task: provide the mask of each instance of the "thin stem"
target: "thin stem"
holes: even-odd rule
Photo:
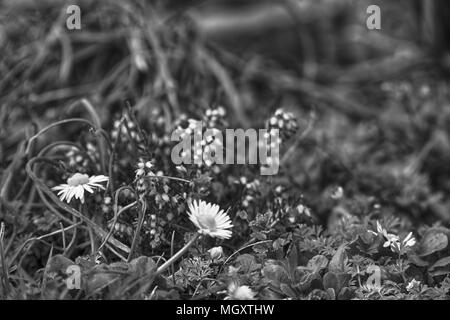
[[[34,135],[28,140],[28,144],[25,151],[26,154],[29,154],[32,144],[38,137],[46,132],[52,128],[62,124],[64,124],[72,122],[78,122],[83,123],[91,127],[95,127],[92,123],[85,119],[79,118],[70,118],[72,119],[67,119],[56,122],[51,124],[44,128]]]
[[[2,222],[0,226],[0,255],[2,271],[2,279],[0,279],[3,284],[3,294],[5,299],[7,297],[10,290],[9,283],[8,267],[5,258],[5,254],[4,250],[3,243],[5,232],[5,224]]]
[[[225,265],[230,261],[232,257],[233,257],[241,251],[243,250],[259,244],[271,242],[273,240],[264,240],[255,243],[251,243],[242,247],[229,256],[226,260],[221,266],[219,272],[220,273]]]
[[[157,269],[155,276],[159,275],[165,271],[168,268],[185,253],[187,252],[187,251],[195,242],[200,236],[201,235],[200,233],[196,233],[192,239],[181,249],[174,255],[161,266]]]
[[[151,176],[145,176],[144,179],[159,179],[157,178],[164,179],[168,179],[182,182],[189,183],[190,185],[191,181],[182,178],[166,176],[162,175],[155,175]]]
[[[138,223],[135,231],[130,249],[129,255],[127,261],[128,262],[130,262],[132,258],[135,249],[138,244],[140,233],[143,223],[145,217],[145,213],[147,208],[146,203],[143,201],[138,203],[140,211],[139,209]]]
[[[107,235],[103,241],[103,242],[97,250],[97,252],[101,252],[100,251],[103,247],[107,243],[109,238],[114,231],[114,228],[120,215],[124,212],[137,204],[137,201],[133,201],[135,202],[131,203],[124,207],[119,211],[117,213],[114,218],[113,223]]]

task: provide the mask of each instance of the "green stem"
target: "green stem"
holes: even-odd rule
[[[181,249],[174,255],[162,265],[157,269],[155,276],[159,275],[162,273],[171,265],[183,255],[195,242],[200,236],[200,233],[196,233],[192,239]]]

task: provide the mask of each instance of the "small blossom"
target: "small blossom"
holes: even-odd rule
[[[245,285],[241,286],[234,282],[232,282],[228,287],[228,296],[225,298],[228,300],[254,300],[256,295],[250,288],[250,287]]]
[[[378,283],[368,283],[366,284],[360,286],[362,287],[360,287],[363,292],[370,293],[380,292],[382,288],[381,285],[376,284]]]
[[[68,179],[66,184],[62,184],[58,186],[53,187],[52,190],[57,191],[61,201],[65,201],[69,204],[73,198],[78,199],[83,203],[85,202],[84,193],[86,191],[92,194],[96,188],[105,190],[105,187],[99,183],[107,182],[109,178],[103,175],[89,177],[87,174],[76,173]]]
[[[299,204],[296,208],[299,214],[304,214],[309,217],[311,217],[311,213],[309,209],[310,208],[308,208],[302,204]]]
[[[390,241],[390,246],[392,251],[400,253],[404,251],[404,249],[409,248],[415,245],[416,241],[412,236],[412,232],[410,232],[401,242],[399,237],[394,235],[388,234],[389,238],[388,241]]]
[[[381,225],[379,221],[377,221],[377,231],[381,234],[385,234],[387,232],[386,229],[384,229]]]
[[[400,252],[402,248],[406,248],[411,247],[415,245],[416,241],[412,236],[412,232],[411,232],[401,241],[400,242],[400,238],[396,235],[388,233],[386,229],[383,228],[379,222],[378,220],[377,223],[377,232],[375,232],[371,230],[369,230],[369,232],[375,235],[382,235],[386,240],[384,244],[383,245],[384,248],[390,247],[392,251],[396,252]]]
[[[340,186],[338,187],[337,187],[331,195],[331,198],[335,200],[341,199],[344,195],[344,191],[342,187]]]
[[[216,247],[214,247],[208,250],[209,253],[212,260],[216,260],[221,258],[223,255],[223,248],[220,246]]]
[[[377,226],[377,232],[370,230],[368,231],[371,233],[375,235],[387,235],[387,231],[382,227],[379,221],[376,222]]]
[[[416,241],[414,237],[412,237],[412,232],[410,232],[405,238],[402,242],[404,247],[411,247],[415,245]]]
[[[421,282],[415,279],[412,279],[408,284],[406,287],[406,289],[409,293],[410,292],[414,290],[419,290]]]
[[[385,234],[386,241],[383,245],[383,247],[398,247],[399,243],[399,237],[393,234]]]
[[[231,223],[230,217],[220,209],[218,205],[211,204],[200,200],[199,202],[194,201],[189,204],[189,218],[199,230],[198,231],[199,233],[206,234],[212,237],[216,237],[220,239],[227,239],[231,237],[232,231],[226,229],[230,229],[234,226]]]

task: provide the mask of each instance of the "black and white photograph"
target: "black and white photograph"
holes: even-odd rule
[[[144,300],[176,318],[209,318],[248,315],[287,317],[287,307],[313,300],[450,300],[450,1],[437,0],[0,0],[0,309],[6,300]]]

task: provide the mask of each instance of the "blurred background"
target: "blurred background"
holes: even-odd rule
[[[249,126],[247,113],[258,104],[257,100],[267,101],[266,90],[249,90],[250,85],[267,85],[283,90],[282,97],[272,95],[273,99],[288,99],[287,91],[293,91],[316,100],[320,90],[314,84],[326,85],[326,94],[319,98],[323,101],[344,99],[354,87],[369,82],[381,82],[413,68],[427,69],[432,65],[438,73],[444,73],[449,64],[449,4],[442,0],[416,1],[357,1],[350,0],[328,1],[289,0],[271,1],[260,0],[166,1],[132,1],[126,4],[115,1],[78,1],[81,11],[81,30],[67,30],[65,23],[68,16],[65,10],[72,2],[53,0],[35,2],[24,0],[2,0],[0,4],[0,71],[3,77],[0,84],[2,108],[23,107],[31,117],[34,110],[47,110],[50,104],[88,95],[108,108],[125,99],[132,98],[141,106],[149,99],[164,97],[171,110],[178,113],[181,103],[185,106],[202,104],[206,106],[224,99],[234,110],[241,125]],[[375,4],[381,8],[381,30],[368,30],[366,26],[367,6]],[[366,113],[354,105],[349,112],[357,116]],[[219,83],[219,88],[205,89],[212,85],[209,76]]]

